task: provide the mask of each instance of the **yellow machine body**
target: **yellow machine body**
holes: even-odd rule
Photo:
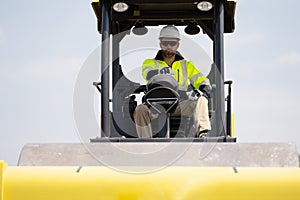
[[[101,199],[114,200],[175,200],[233,200],[231,199],[256,200],[275,200],[279,199],[290,200],[295,200],[300,198],[300,168],[243,168],[221,167],[169,167],[153,172],[137,174],[122,172],[116,170],[108,167],[76,167],[39,167],[35,166],[21,167],[9,167],[2,160],[0,163],[0,177],[1,183],[0,188],[1,200],[64,200],[97,200]]]

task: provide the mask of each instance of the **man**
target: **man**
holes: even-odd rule
[[[142,74],[147,82],[154,76],[158,74],[168,74],[174,77],[178,82],[179,86],[179,90],[186,92],[189,84],[204,93],[196,100],[187,100],[181,101],[172,115],[177,116],[193,117],[196,130],[197,136],[201,137],[205,136],[211,128],[208,110],[208,100],[211,87],[207,78],[195,67],[193,63],[184,59],[177,51],[179,47],[180,35],[178,29],[174,26],[169,25],[162,28],[159,35],[160,45],[161,48],[154,59],[147,59],[143,62],[142,69]],[[140,138],[151,138],[152,136],[151,120],[157,118],[157,114],[153,114],[145,104],[137,106],[133,115],[135,120],[137,133]]]

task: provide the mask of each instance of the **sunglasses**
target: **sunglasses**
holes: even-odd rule
[[[178,44],[178,41],[161,41],[161,44],[164,46],[168,46],[169,45],[173,47],[174,46]]]

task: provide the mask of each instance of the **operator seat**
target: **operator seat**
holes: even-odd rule
[[[180,116],[170,116],[175,110],[180,100],[180,96],[178,92],[178,83],[173,77],[169,75],[160,74],[151,78],[148,83],[147,87],[148,91],[144,97],[144,101],[148,106],[152,112],[157,113],[160,115],[165,115],[165,120],[162,127],[160,126],[158,133],[153,135],[155,137],[185,137],[190,134],[185,133],[190,131],[192,118],[188,117]],[[153,130],[157,129],[156,127],[153,127]]]

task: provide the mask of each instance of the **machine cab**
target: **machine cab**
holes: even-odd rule
[[[156,1],[150,0],[120,1],[114,0],[100,1],[94,0],[92,5],[98,20],[98,30],[101,35],[101,80],[93,83],[101,93],[101,130],[100,137],[91,141],[99,140],[104,137],[112,139],[137,138],[135,125],[132,115],[136,106],[141,101],[145,101],[155,109],[157,102],[153,102],[153,93],[148,95],[149,89],[147,84],[141,77],[141,66],[144,59],[153,58],[159,49],[157,36],[161,27],[167,25],[174,25],[179,29],[182,36],[181,46],[179,50],[187,60],[192,60],[199,69],[208,77],[213,88],[209,104],[209,110],[212,127],[209,137],[224,141],[233,141],[231,127],[231,81],[224,81],[224,68],[223,47],[224,33],[232,33],[234,29],[234,18],[236,2],[231,0],[209,0],[205,1],[173,0]],[[192,138],[196,135],[192,131],[193,126],[190,119],[182,117],[177,118],[168,116],[169,111],[166,107],[165,116],[161,115],[159,120],[153,122],[154,131],[153,136],[159,138],[176,138],[180,127],[184,127],[185,136]],[[191,39],[190,34],[193,38],[200,37],[209,38],[212,48],[212,55],[208,55],[198,44]],[[177,94],[165,88],[160,88],[159,93],[169,93],[169,97],[160,101],[172,107],[178,102]],[[225,84],[228,84],[227,93],[225,99]]]

